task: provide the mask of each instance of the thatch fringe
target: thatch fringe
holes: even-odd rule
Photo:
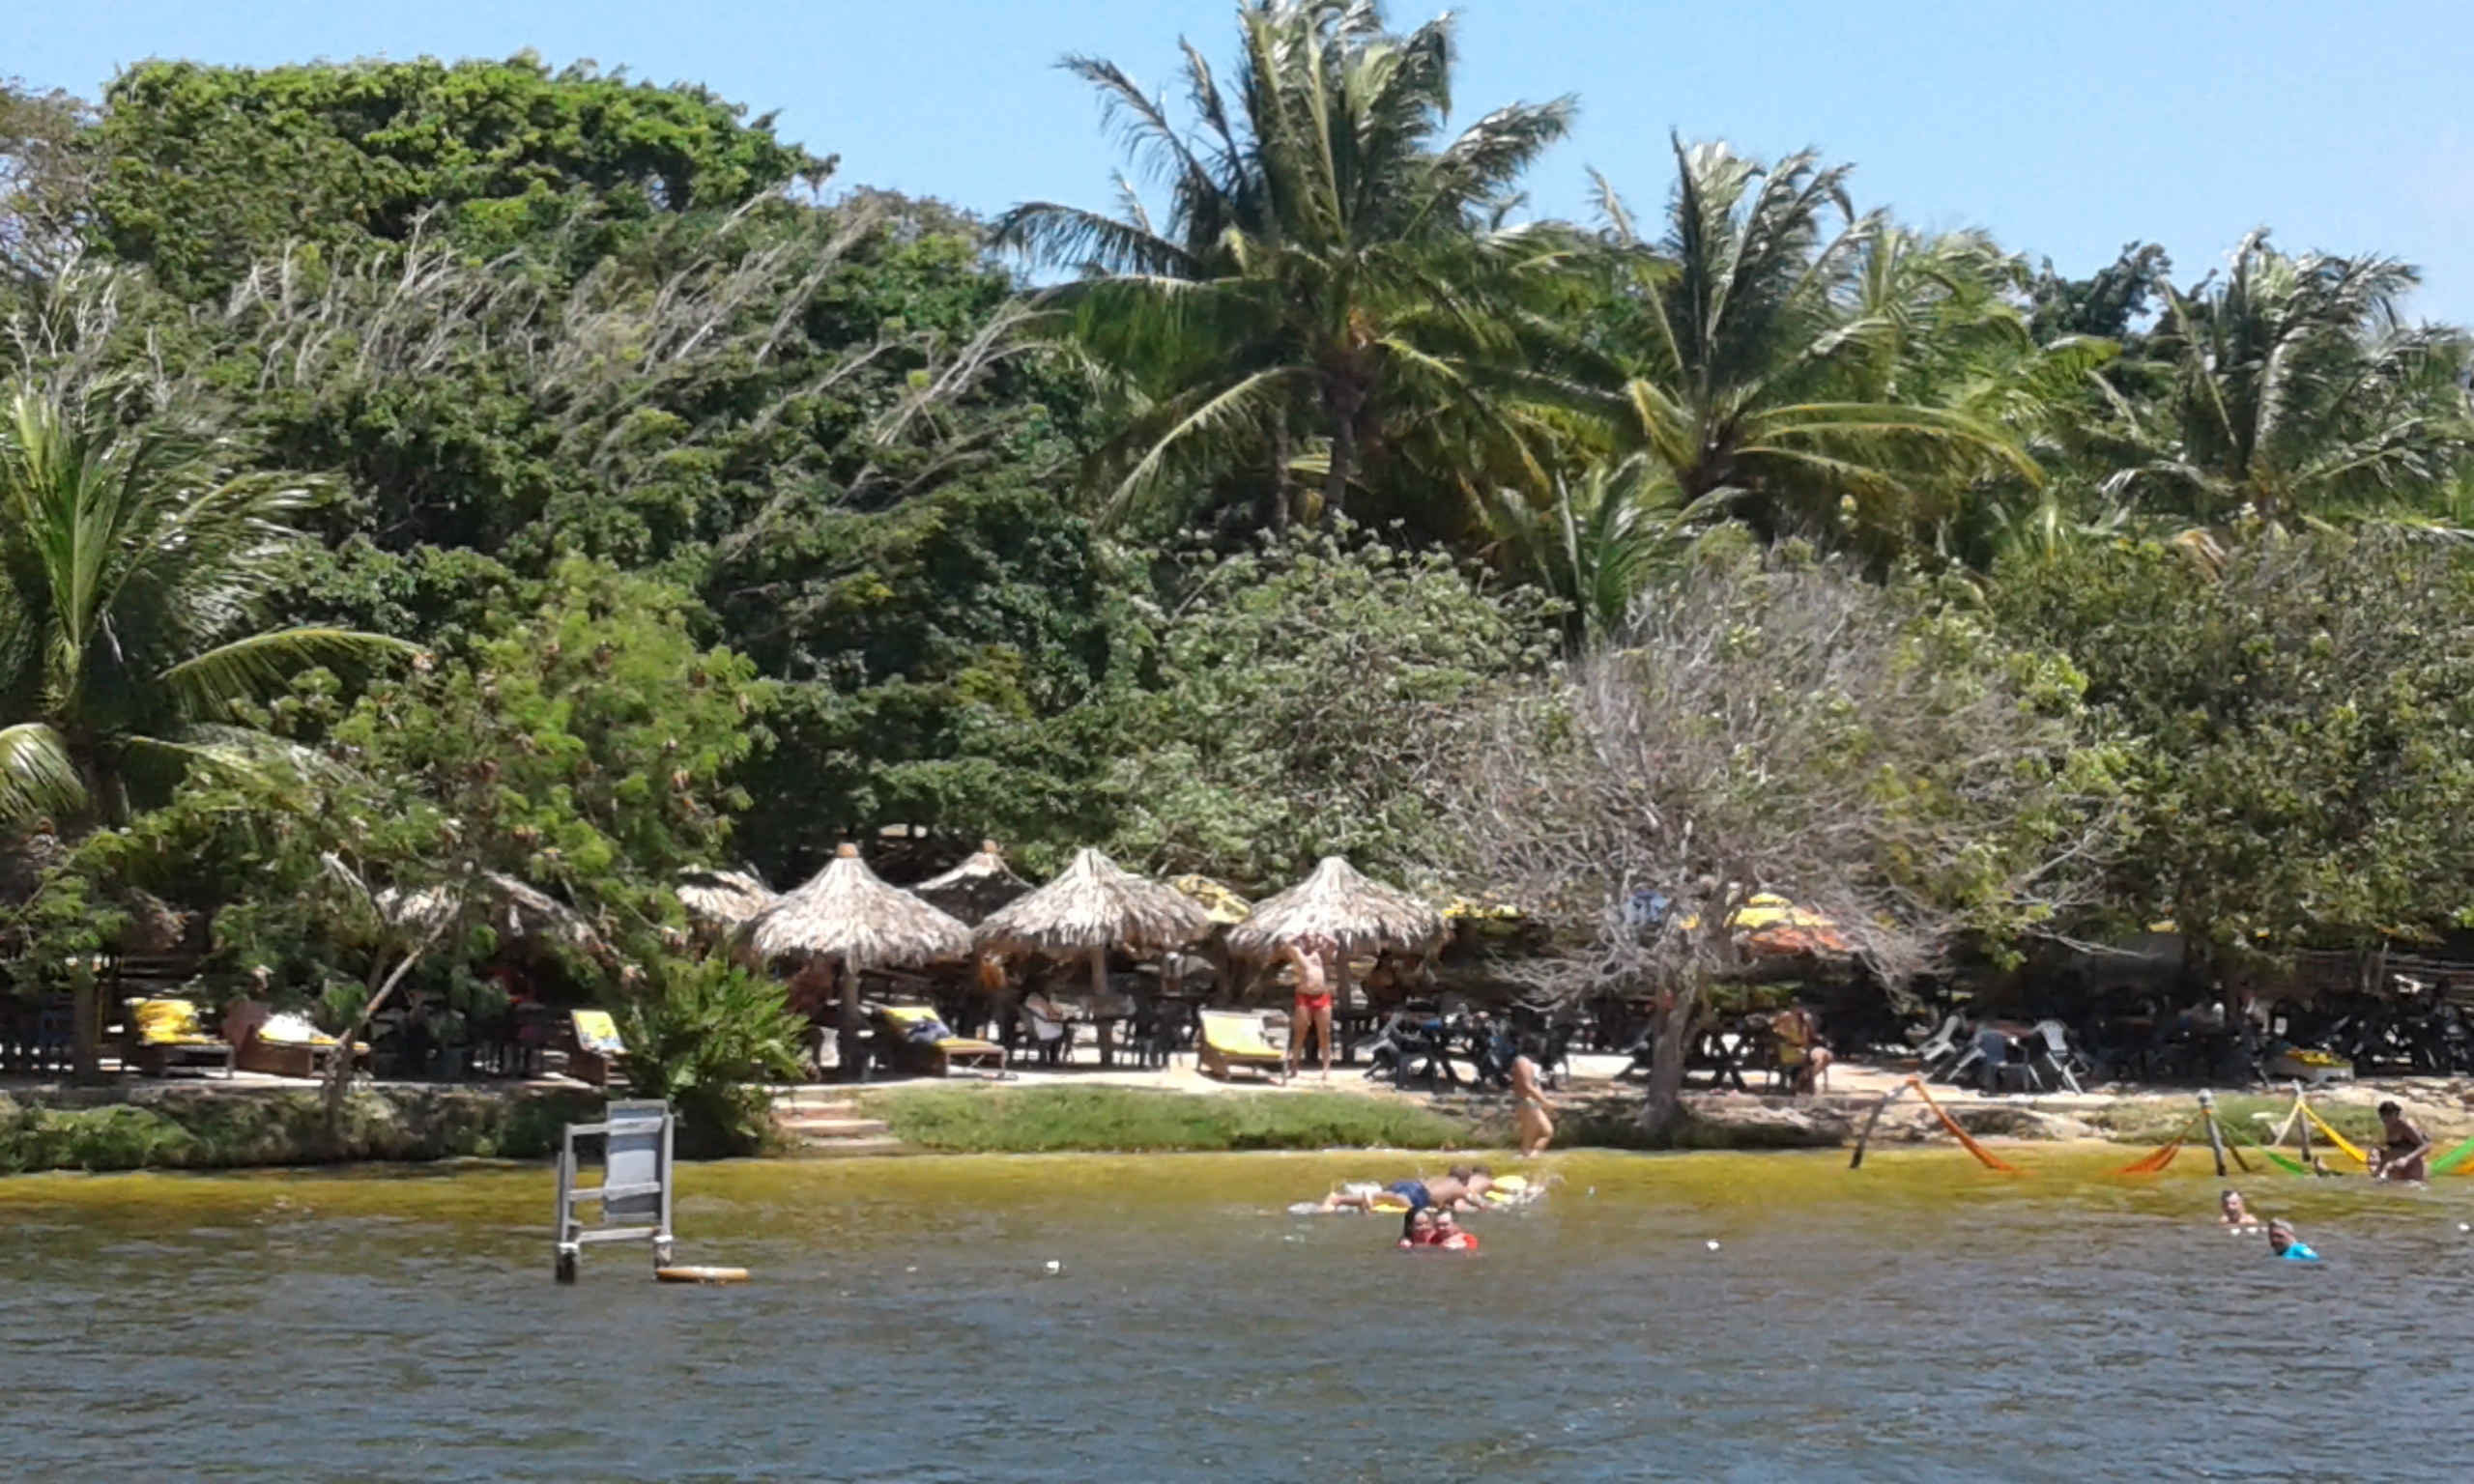
[[[754,872],[724,870],[683,871],[675,892],[691,922],[702,928],[726,932],[737,929],[778,900],[777,895]]]
[[[1087,847],[1051,882],[989,917],[975,934],[981,948],[1002,953],[1032,952],[1057,958],[1114,947],[1156,951],[1180,946],[1204,936],[1211,928],[1210,915],[1201,905],[1169,887],[1125,871],[1097,849]]]
[[[950,870],[911,888],[915,896],[966,924],[976,927],[991,915],[1028,895],[1034,888],[1011,870],[994,841],[983,841],[980,849]]]
[[[761,962],[790,957],[828,963],[856,973],[878,968],[913,968],[968,955],[971,931],[961,922],[906,892],[883,882],[860,859],[855,845],[845,843],[824,870],[807,883],[783,895],[745,925],[739,940]]]
[[[1286,943],[1316,934],[1334,941],[1344,956],[1359,956],[1380,952],[1422,953],[1432,946],[1445,931],[1442,916],[1430,906],[1406,893],[1365,877],[1339,856],[1326,857],[1305,880],[1256,904],[1251,916],[1229,934],[1229,953],[1240,958],[1269,959]]]

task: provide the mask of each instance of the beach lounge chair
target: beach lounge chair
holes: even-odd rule
[[[617,1063],[627,1051],[610,1013],[600,1010],[576,1010],[569,1013],[574,1044],[567,1057],[567,1074],[595,1087],[607,1087]]]
[[[923,1006],[879,1006],[874,1013],[886,1062],[897,1070],[942,1077],[958,1068],[1002,1076],[1006,1068],[1004,1048],[990,1041],[945,1034],[933,1037],[923,1033],[927,1027],[943,1027],[934,1007]]]
[[[1226,1080],[1236,1069],[1248,1069],[1286,1077],[1286,1052],[1269,1042],[1263,1018],[1257,1014],[1228,1011],[1201,1010],[1200,1029],[1195,1044],[1198,1069],[1206,1074]]]
[[[321,1032],[302,1014],[288,1013],[270,1015],[240,1033],[233,1060],[238,1069],[261,1074],[312,1079],[330,1072],[342,1046],[336,1037]],[[366,1042],[355,1042],[352,1054],[357,1064],[365,1063],[370,1048]],[[227,1012],[225,1027],[228,1036],[236,1030]]]
[[[234,1048],[224,1040],[204,1030],[196,1005],[189,1000],[175,998],[133,999],[125,1004],[127,1035],[124,1063],[151,1076],[163,1076],[175,1066],[220,1067],[228,1078],[234,1070]]]

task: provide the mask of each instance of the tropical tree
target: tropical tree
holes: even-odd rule
[[[2186,294],[2165,285],[2165,310],[2149,350],[2171,369],[2167,385],[2153,405],[2121,398],[2114,405],[2128,461],[2112,483],[2144,507],[2211,525],[2248,517],[2271,524],[2351,514],[2429,510],[2447,485],[2466,471],[2474,443],[2465,379],[2473,358],[2464,333],[2450,327],[2406,324],[2401,300],[2419,279],[2414,269],[2390,258],[2280,254],[2261,231],[2245,238],[2221,282],[2212,276]]]
[[[229,476],[212,442],[161,420],[128,422],[107,388],[17,381],[10,389],[0,436],[0,816],[23,819],[39,813],[123,822],[142,796],[158,796],[189,769],[260,770],[307,756],[238,721],[237,703],[273,694],[312,666],[359,663],[409,649],[399,642],[335,627],[253,628],[261,599],[291,533],[283,523],[304,498],[300,488],[261,476]]]
[[[1617,427],[1618,448],[1642,451],[1667,470],[1684,501],[1715,500],[1762,536],[1901,538],[1951,512],[1957,498],[1982,478],[2037,479],[2016,430],[2017,363],[2034,349],[2015,309],[1999,291],[2016,266],[1975,236],[1922,239],[1896,230],[1878,214],[1856,215],[1845,189],[1847,166],[1824,167],[1807,152],[1767,166],[1717,144],[1687,146],[1675,141],[1678,175],[1660,238],[1645,241],[1621,198],[1599,180],[1607,240],[1620,263],[1614,296],[1593,336],[1603,401]]]
[[[1081,276],[1042,296],[1045,332],[1074,350],[1119,404],[1118,427],[1102,451],[1108,507],[1120,513],[1156,502],[1174,475],[1197,483],[1242,471],[1274,526],[1288,519],[1293,475],[1320,473],[1322,511],[1339,514],[1353,491],[1381,478],[1387,455],[1424,440],[1479,441],[1515,462],[1526,430],[1503,393],[1522,381],[1523,346],[1543,322],[1522,310],[1549,289],[1568,233],[1503,223],[1521,174],[1569,125],[1571,100],[1501,107],[1446,140],[1454,43],[1449,16],[1396,36],[1370,0],[1251,0],[1240,10],[1244,47],[1234,104],[1198,52],[1186,46],[1185,90],[1198,126],[1189,133],[1112,63],[1077,56],[1063,65],[1099,91],[1139,167],[1168,183],[1169,208],[1156,222],[1128,182],[1118,216],[1043,201],[1018,206],[997,223],[994,240],[1046,263],[1081,269]],[[1468,468],[1465,453],[1423,462],[1425,470]],[[1484,486],[1471,479],[1453,493],[1472,501]]]

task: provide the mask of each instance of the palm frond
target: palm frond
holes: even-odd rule
[[[82,813],[87,804],[87,792],[64,739],[49,727],[41,723],[24,723],[0,729],[0,822],[15,825],[45,816],[70,817]]]
[[[221,715],[236,701],[262,699],[282,692],[300,672],[318,666],[360,666],[390,658],[409,658],[417,646],[390,637],[334,628],[298,627],[250,636],[219,646],[167,668],[158,678],[175,698],[181,715],[200,723]]]

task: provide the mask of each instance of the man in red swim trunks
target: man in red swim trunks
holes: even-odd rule
[[[1281,944],[1281,953],[1291,968],[1295,996],[1291,1017],[1286,1069],[1293,1077],[1301,1063],[1307,1035],[1310,1028],[1319,1042],[1322,1081],[1329,1082],[1333,1052],[1331,963],[1338,956],[1338,944],[1320,933],[1307,933]]]

